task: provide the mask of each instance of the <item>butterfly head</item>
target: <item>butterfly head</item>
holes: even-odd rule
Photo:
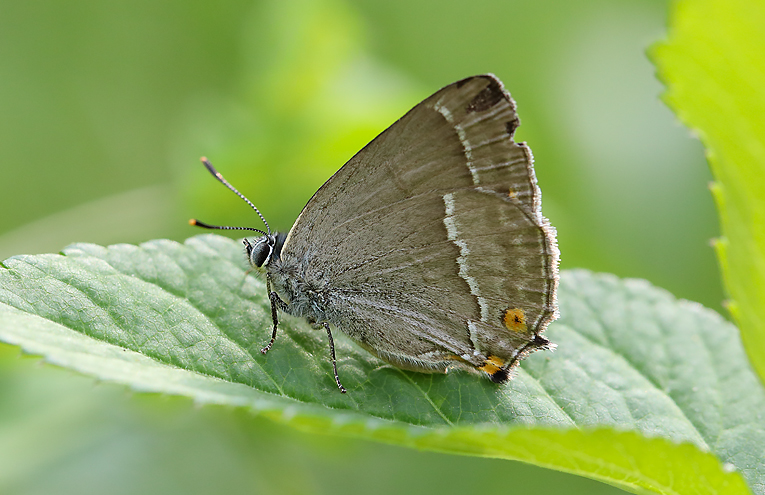
[[[268,234],[258,237],[254,242],[250,242],[248,239],[244,239],[244,251],[247,255],[247,259],[253,267],[260,268],[269,264],[272,260],[280,258],[282,247],[287,236],[278,232],[277,234]]]
[[[251,265],[258,268],[268,264],[271,259],[274,248],[275,242],[274,236],[263,235],[252,243],[247,239],[243,240],[247,257]]]
[[[279,259],[282,246],[287,235],[278,233],[276,234],[267,234],[260,237],[252,242],[245,238],[243,242],[248,260],[253,267],[260,268],[269,264],[274,259]]]
[[[273,234],[268,224],[263,216],[257,208],[243,195],[227,181],[223,177],[212,165],[207,158],[203,157],[200,159],[209,172],[218,180],[248,204],[258,215],[265,225],[266,231],[250,227],[221,226],[208,224],[195,219],[189,220],[191,225],[209,229],[228,230],[248,230],[257,232],[263,235],[252,243],[248,239],[244,239],[245,250],[249,263],[254,267],[260,268],[269,264],[271,260],[279,257],[286,235],[277,233]]]

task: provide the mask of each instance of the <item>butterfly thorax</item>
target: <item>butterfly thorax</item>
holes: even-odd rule
[[[307,275],[300,265],[289,258],[285,260],[282,256],[282,250],[287,235],[282,232],[270,235],[264,235],[252,242],[245,239],[245,251],[250,263],[254,268],[263,269],[267,271],[271,287],[287,305],[284,310],[290,314],[307,318],[310,322],[320,322],[326,320],[324,309],[327,305],[328,297],[328,282],[321,273]]]
[[[305,317],[312,322],[320,322],[329,320],[325,312],[329,302],[330,295],[328,278],[321,273],[312,272],[308,273],[301,269],[301,265],[290,258],[284,258],[280,256],[271,260],[267,267],[268,273],[274,290],[287,304],[286,312],[295,316]]]

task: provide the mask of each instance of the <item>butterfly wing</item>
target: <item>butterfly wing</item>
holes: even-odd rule
[[[462,362],[490,373],[510,366],[526,353],[547,342],[538,336],[556,315],[557,262],[558,256],[554,230],[540,212],[540,196],[528,147],[511,139],[519,123],[513,100],[493,74],[467,78],[445,87],[413,108],[359,152],[315,193],[293,226],[281,251],[283,261],[297,267],[301,278],[322,291],[324,317],[372,352],[399,366],[419,370],[444,370],[451,362]]]

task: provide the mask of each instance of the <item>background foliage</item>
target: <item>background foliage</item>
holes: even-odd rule
[[[765,30],[765,3],[748,0],[738,0],[734,3],[713,0],[691,1],[677,2],[675,18],[667,42],[658,44],[653,51],[661,77],[669,87],[664,99],[702,140],[716,181],[711,188],[719,211],[722,235],[715,243],[729,300],[725,304],[738,324],[752,364],[765,383],[765,225],[765,94],[760,90],[765,82]]]
[[[64,5],[0,2],[0,144],[4,153],[0,198],[0,258],[19,253],[54,252],[73,241],[138,242],[161,236],[180,240],[194,233],[184,223],[190,216],[221,223],[252,225],[253,214],[205,173],[196,159],[204,153],[259,206],[274,225],[287,229],[313,191],[352,154],[388,124],[438,87],[470,74],[491,71],[500,76],[518,102],[522,123],[517,135],[534,149],[546,215],[558,226],[563,268],[578,267],[647,279],[677,295],[719,309],[723,293],[708,240],[716,235],[716,217],[706,185],[710,178],[701,149],[657,98],[662,90],[644,53],[646,46],[662,36],[668,5],[660,1],[611,2],[597,1],[485,2],[317,1],[292,2],[70,2]],[[222,409],[189,410],[181,399],[165,399],[163,407],[125,398],[122,388],[105,385],[93,392],[91,381],[16,358],[16,351],[3,346],[0,362],[0,485],[10,493],[85,492],[183,489],[187,494],[227,488],[233,493],[259,488],[262,492],[455,491],[506,489],[511,479],[517,489],[611,491],[611,487],[523,465],[416,452],[350,440],[311,437]],[[444,480],[440,472],[460,472],[459,480]]]

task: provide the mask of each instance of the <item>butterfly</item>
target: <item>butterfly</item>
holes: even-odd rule
[[[420,372],[446,372],[454,367],[478,371],[497,383],[507,382],[518,363],[533,350],[555,348],[541,333],[557,317],[558,253],[555,230],[541,214],[541,197],[529,147],[512,139],[519,122],[514,102],[498,78],[490,74],[466,78],[442,88],[409,111],[355,155],[314,193],[288,233],[274,233],[256,206],[223,178],[206,158],[201,159],[211,174],[256,210],[266,228],[216,226],[191,219],[190,224],[209,229],[251,230],[262,234],[257,240],[243,240],[249,263],[265,273],[273,323],[271,339],[261,352],[266,353],[276,341],[280,312],[306,318],[313,326],[326,329],[335,381],[341,392],[347,392],[338,375],[332,328],[339,329],[367,351],[397,367]]]

